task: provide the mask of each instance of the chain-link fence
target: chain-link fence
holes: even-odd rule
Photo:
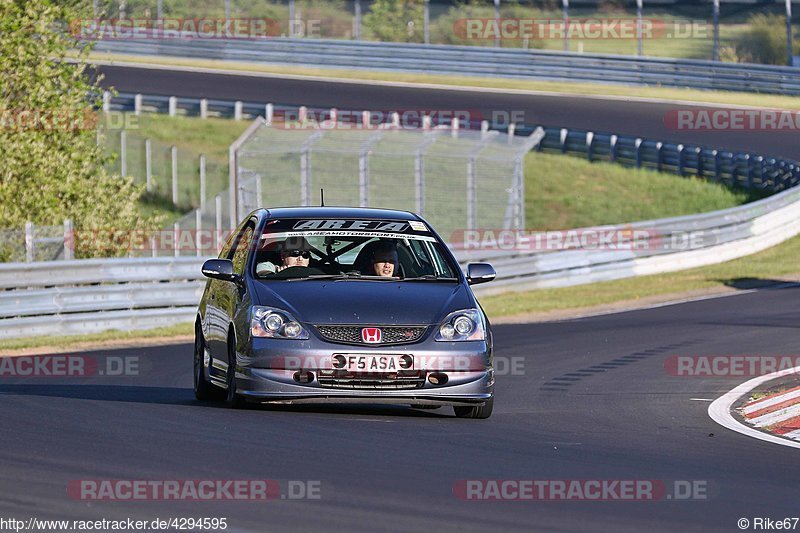
[[[325,205],[376,207],[414,211],[425,217],[446,239],[458,231],[489,228],[521,229],[524,225],[524,193],[523,158],[542,137],[540,129],[529,137],[517,137],[495,131],[471,131],[448,127],[409,129],[386,127],[355,129],[333,125],[303,129],[276,127],[263,123],[241,145],[235,154],[238,217],[260,206],[318,205],[323,189]]]
[[[786,21],[786,0],[601,0],[484,0],[465,2],[454,0],[420,0],[392,3],[369,0],[210,0],[202,3],[192,0],[94,0],[97,17],[182,20],[215,19],[251,19],[267,20],[264,37],[297,37],[531,48],[596,53],[757,62],[787,64]]]

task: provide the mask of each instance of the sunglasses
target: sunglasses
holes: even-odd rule
[[[287,256],[296,257],[301,257],[305,259],[310,259],[311,255],[309,251],[291,250],[293,251],[289,251],[285,252]]]

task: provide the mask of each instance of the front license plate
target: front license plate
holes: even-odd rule
[[[391,372],[404,369],[400,365],[400,355],[344,355],[347,362],[345,368],[351,372]]]

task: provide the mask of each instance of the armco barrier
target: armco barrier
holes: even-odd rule
[[[324,67],[483,76],[559,81],[575,81],[691,88],[795,95],[800,93],[800,68],[750,64],[735,64],[701,60],[665,59],[534,50],[508,49],[471,46],[430,45],[313,39],[286,39],[282,38],[250,41],[196,39],[189,41],[170,40],[128,41],[121,42],[101,41],[95,46],[98,52],[163,56],[273,64],[283,64]]]
[[[777,244],[800,233],[800,189],[794,188],[746,205],[709,213],[599,228],[631,232],[642,229],[652,246],[599,250],[578,247],[551,251],[465,249],[457,243],[451,243],[463,268],[470,261],[491,260],[499,274],[494,282],[474,287],[479,295],[546,287],[558,287],[673,271],[716,263],[751,254]],[[118,259],[0,265],[0,287],[11,289],[0,294],[0,338],[87,333],[115,329],[142,329],[192,321],[204,285],[200,269],[203,259],[193,258]],[[698,247],[676,250],[662,244],[693,236],[701,236]]]

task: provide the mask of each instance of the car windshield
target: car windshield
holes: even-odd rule
[[[457,268],[443,251],[443,246],[424,223],[416,221],[372,220],[281,219],[269,221],[257,240],[254,274],[257,279],[290,281],[324,279],[391,281],[415,281],[452,282],[457,280]]]

